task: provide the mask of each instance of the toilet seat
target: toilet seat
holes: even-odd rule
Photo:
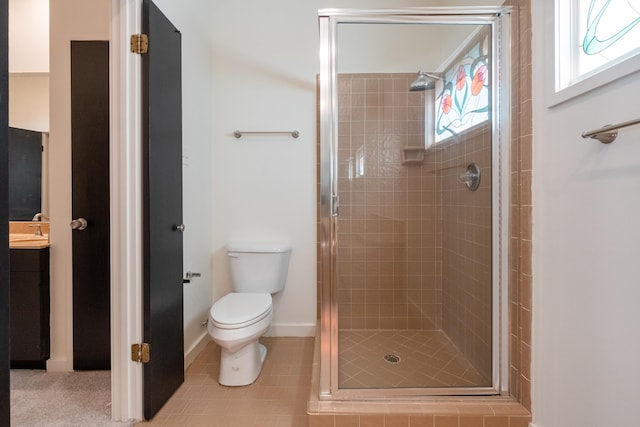
[[[272,298],[270,293],[237,293],[233,292],[226,295],[214,304],[210,310],[210,319],[215,327],[222,329],[239,329],[253,324],[265,318],[271,313],[272,307]]]

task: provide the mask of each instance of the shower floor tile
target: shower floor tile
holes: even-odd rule
[[[437,330],[420,331],[408,330],[394,331],[341,330],[339,334],[339,387],[344,388],[455,387],[474,387],[491,385],[491,381],[479,373],[447,336],[444,332]],[[392,363],[384,359],[386,354],[400,357],[399,363]]]

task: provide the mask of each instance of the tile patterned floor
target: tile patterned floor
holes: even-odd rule
[[[149,425],[190,427],[194,426],[239,427],[252,426],[275,427],[307,427],[306,407],[309,395],[314,344],[314,338],[261,338],[260,342],[267,347],[268,353],[259,378],[251,385],[243,387],[226,387],[219,385],[217,381],[219,368],[219,347],[214,343],[210,343],[187,370],[184,383],[176,393],[150,422],[138,423],[139,426]]]
[[[217,380],[219,368],[219,347],[211,342],[187,370],[184,383],[153,420],[137,425],[243,427],[248,426],[281,427],[304,427],[308,425],[306,411],[311,379],[311,369],[314,347],[314,338],[261,338],[261,342],[268,348],[268,354],[260,376],[254,384],[243,387],[225,387],[218,384]],[[345,388],[475,386],[486,385],[486,380],[476,371],[444,333],[437,331],[340,331],[340,386]],[[402,360],[397,364],[388,363],[382,358],[386,354],[397,354]]]
[[[444,333],[436,330],[432,331],[413,330],[399,331],[353,331],[345,330],[339,332],[339,383],[341,388],[380,388],[403,387],[450,387],[487,386],[491,385],[490,379],[484,378],[471,364]],[[400,363],[390,363],[383,358],[389,353],[400,357]]]

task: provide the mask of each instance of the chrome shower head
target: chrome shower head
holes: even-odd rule
[[[430,73],[419,71],[418,73],[418,77],[415,81],[410,84],[409,91],[421,91],[433,89],[435,88],[435,81],[441,79],[441,77],[434,73]]]

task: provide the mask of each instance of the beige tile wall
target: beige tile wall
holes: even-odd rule
[[[423,147],[424,129],[424,93],[406,90],[416,74],[343,74],[338,77],[339,109],[339,148],[338,157],[340,208],[338,227],[338,312],[340,329],[444,329],[487,379],[491,377],[491,140],[489,126],[464,133],[428,150],[422,163],[402,164],[403,147]],[[470,192],[457,178],[472,160],[481,165],[484,178],[478,191]],[[363,156],[363,176],[359,170],[359,156]]]
[[[493,408],[476,407],[470,408],[468,413],[464,413],[452,415],[444,412],[411,414],[404,413],[403,407],[397,413],[395,408],[390,408],[389,412],[380,414],[379,405],[371,404],[372,408],[371,413],[359,414],[326,414],[309,417],[309,427],[527,427],[532,417],[524,411],[520,413],[493,413]]]
[[[408,92],[409,83],[416,77],[412,74],[341,74],[338,79],[339,115],[338,189],[340,196],[340,216],[338,222],[338,308],[340,329],[439,329],[441,325],[441,244],[439,176],[435,173],[439,156],[428,156],[422,164],[403,164],[402,157],[404,147],[424,147],[424,92]]]
[[[531,41],[532,37],[531,14],[531,0],[507,0],[504,4],[513,6],[518,12],[512,20],[512,68],[513,82],[512,87],[511,196],[510,219],[511,226],[510,237],[510,332],[510,390],[512,395],[520,401],[525,408],[531,411],[531,332],[532,306],[532,195],[531,191],[532,171],[532,60]]]
[[[492,355],[491,337],[492,333],[492,197],[491,129],[488,124],[458,135],[443,143],[443,160],[440,170],[442,177],[442,213],[443,243],[442,248],[443,330],[485,378],[491,379]],[[472,161],[479,165],[481,173],[480,187],[472,192],[457,179]]]

